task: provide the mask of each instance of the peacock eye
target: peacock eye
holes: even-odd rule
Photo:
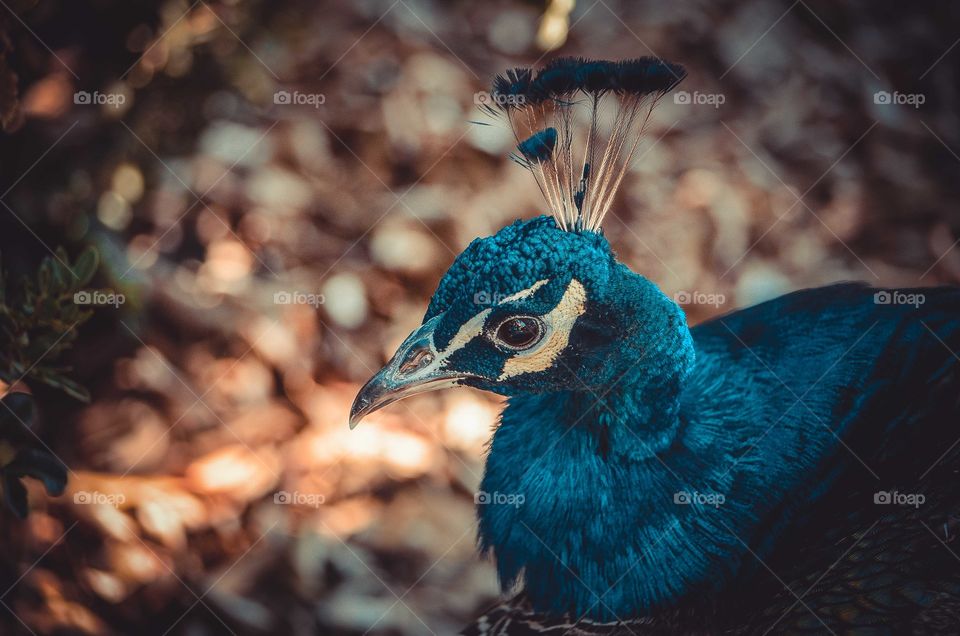
[[[519,350],[527,349],[537,343],[543,336],[543,327],[541,321],[533,317],[512,317],[501,323],[495,332],[495,339],[501,344],[509,348]]]

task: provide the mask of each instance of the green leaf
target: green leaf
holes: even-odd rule
[[[92,312],[76,304],[74,294],[85,286],[96,274],[99,262],[98,253],[91,247],[82,251],[72,265],[66,250],[60,247],[51,255],[45,258],[32,275],[12,280],[0,274],[0,370],[17,380],[29,369],[29,378],[63,391],[79,400],[88,401],[90,396],[84,388],[66,376],[66,370],[57,366],[59,357],[73,345],[77,335],[75,328],[91,316]],[[42,359],[46,364],[36,364]]]
[[[73,276],[70,272],[68,265],[69,261],[58,259],[51,260],[51,266],[53,282],[53,290],[57,295],[61,294],[64,290],[69,289],[72,284]]]
[[[59,388],[72,397],[84,403],[90,403],[90,395],[88,390],[78,383],[62,375],[52,377],[47,380],[47,384],[55,388]]]
[[[38,273],[38,284],[39,290],[42,295],[48,293],[51,287],[52,276],[52,261],[49,257],[42,260]]]
[[[99,264],[99,258],[97,250],[91,246],[85,249],[78,257],[74,264],[73,271],[77,278],[72,285],[76,289],[88,284],[96,272]]]

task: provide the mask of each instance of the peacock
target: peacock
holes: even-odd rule
[[[505,599],[464,630],[466,634],[569,634],[960,633],[960,321],[960,288],[877,289],[855,282],[799,291],[689,327],[683,309],[649,280],[619,261],[601,228],[657,102],[686,76],[681,66],[651,57],[616,62],[559,57],[539,69],[518,68],[497,76],[484,111],[507,122],[517,139],[512,159],[532,173],[552,214],[518,221],[469,244],[443,276],[423,319],[385,366],[362,387],[351,409],[351,428],[369,413],[406,396],[462,384],[508,397],[491,441],[477,503],[479,550],[493,557]]]

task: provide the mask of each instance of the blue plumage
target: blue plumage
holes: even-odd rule
[[[960,290],[928,290],[935,303],[919,308],[885,307],[879,312],[871,289],[855,284],[802,292],[713,321],[691,331],[692,341],[677,335],[683,328],[668,317],[680,315],[669,300],[654,298],[649,281],[621,269],[612,312],[639,321],[635,330],[619,326],[614,333],[629,337],[609,344],[608,359],[622,378],[613,385],[605,372],[594,381],[589,374],[565,392],[513,394],[494,435],[481,491],[524,494],[524,506],[480,506],[481,546],[494,554],[505,587],[524,572],[526,592],[535,610],[607,620],[644,615],[693,593],[718,592],[746,567],[749,572],[757,566],[747,546],[764,556],[773,550],[777,537],[760,531],[792,523],[797,512],[815,503],[837,477],[832,464],[866,472],[842,447],[856,426],[872,428],[880,437],[899,418],[890,410],[886,422],[860,421],[898,380],[888,375],[893,365],[921,347],[927,367],[912,368],[932,380],[935,366],[951,367],[952,357],[917,321],[925,320],[953,343],[960,343]],[[906,395],[897,408],[908,421],[924,402]],[[676,495],[701,494],[702,505],[677,505]],[[575,365],[575,350],[566,364]],[[960,423],[950,429],[960,436]]]

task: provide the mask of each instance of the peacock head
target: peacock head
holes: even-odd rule
[[[551,217],[543,216],[506,226],[493,236],[473,241],[457,258],[439,284],[420,327],[403,342],[391,360],[361,390],[353,404],[350,423],[354,427],[362,417],[401,398],[446,387],[465,385],[509,396],[564,391],[598,392],[615,382],[629,368],[645,357],[651,365],[683,341],[686,324],[682,311],[650,281],[618,262],[606,238],[597,231],[563,231]]]
[[[617,62],[558,57],[537,72],[515,68],[495,80],[487,113],[507,120],[520,143],[511,158],[532,173],[554,214],[507,226],[491,237],[475,240],[455,261],[436,290],[421,326],[406,339],[389,363],[362,388],[351,410],[351,427],[367,414],[403,397],[435,389],[464,384],[510,396],[561,391],[596,391],[623,376],[625,369],[646,364],[652,372],[663,372],[678,346],[683,359],[693,352],[683,312],[652,283],[618,263],[600,225],[629,166],[656,101],[683,79],[683,68],[651,57]],[[581,121],[590,122],[589,130],[576,130]]]

